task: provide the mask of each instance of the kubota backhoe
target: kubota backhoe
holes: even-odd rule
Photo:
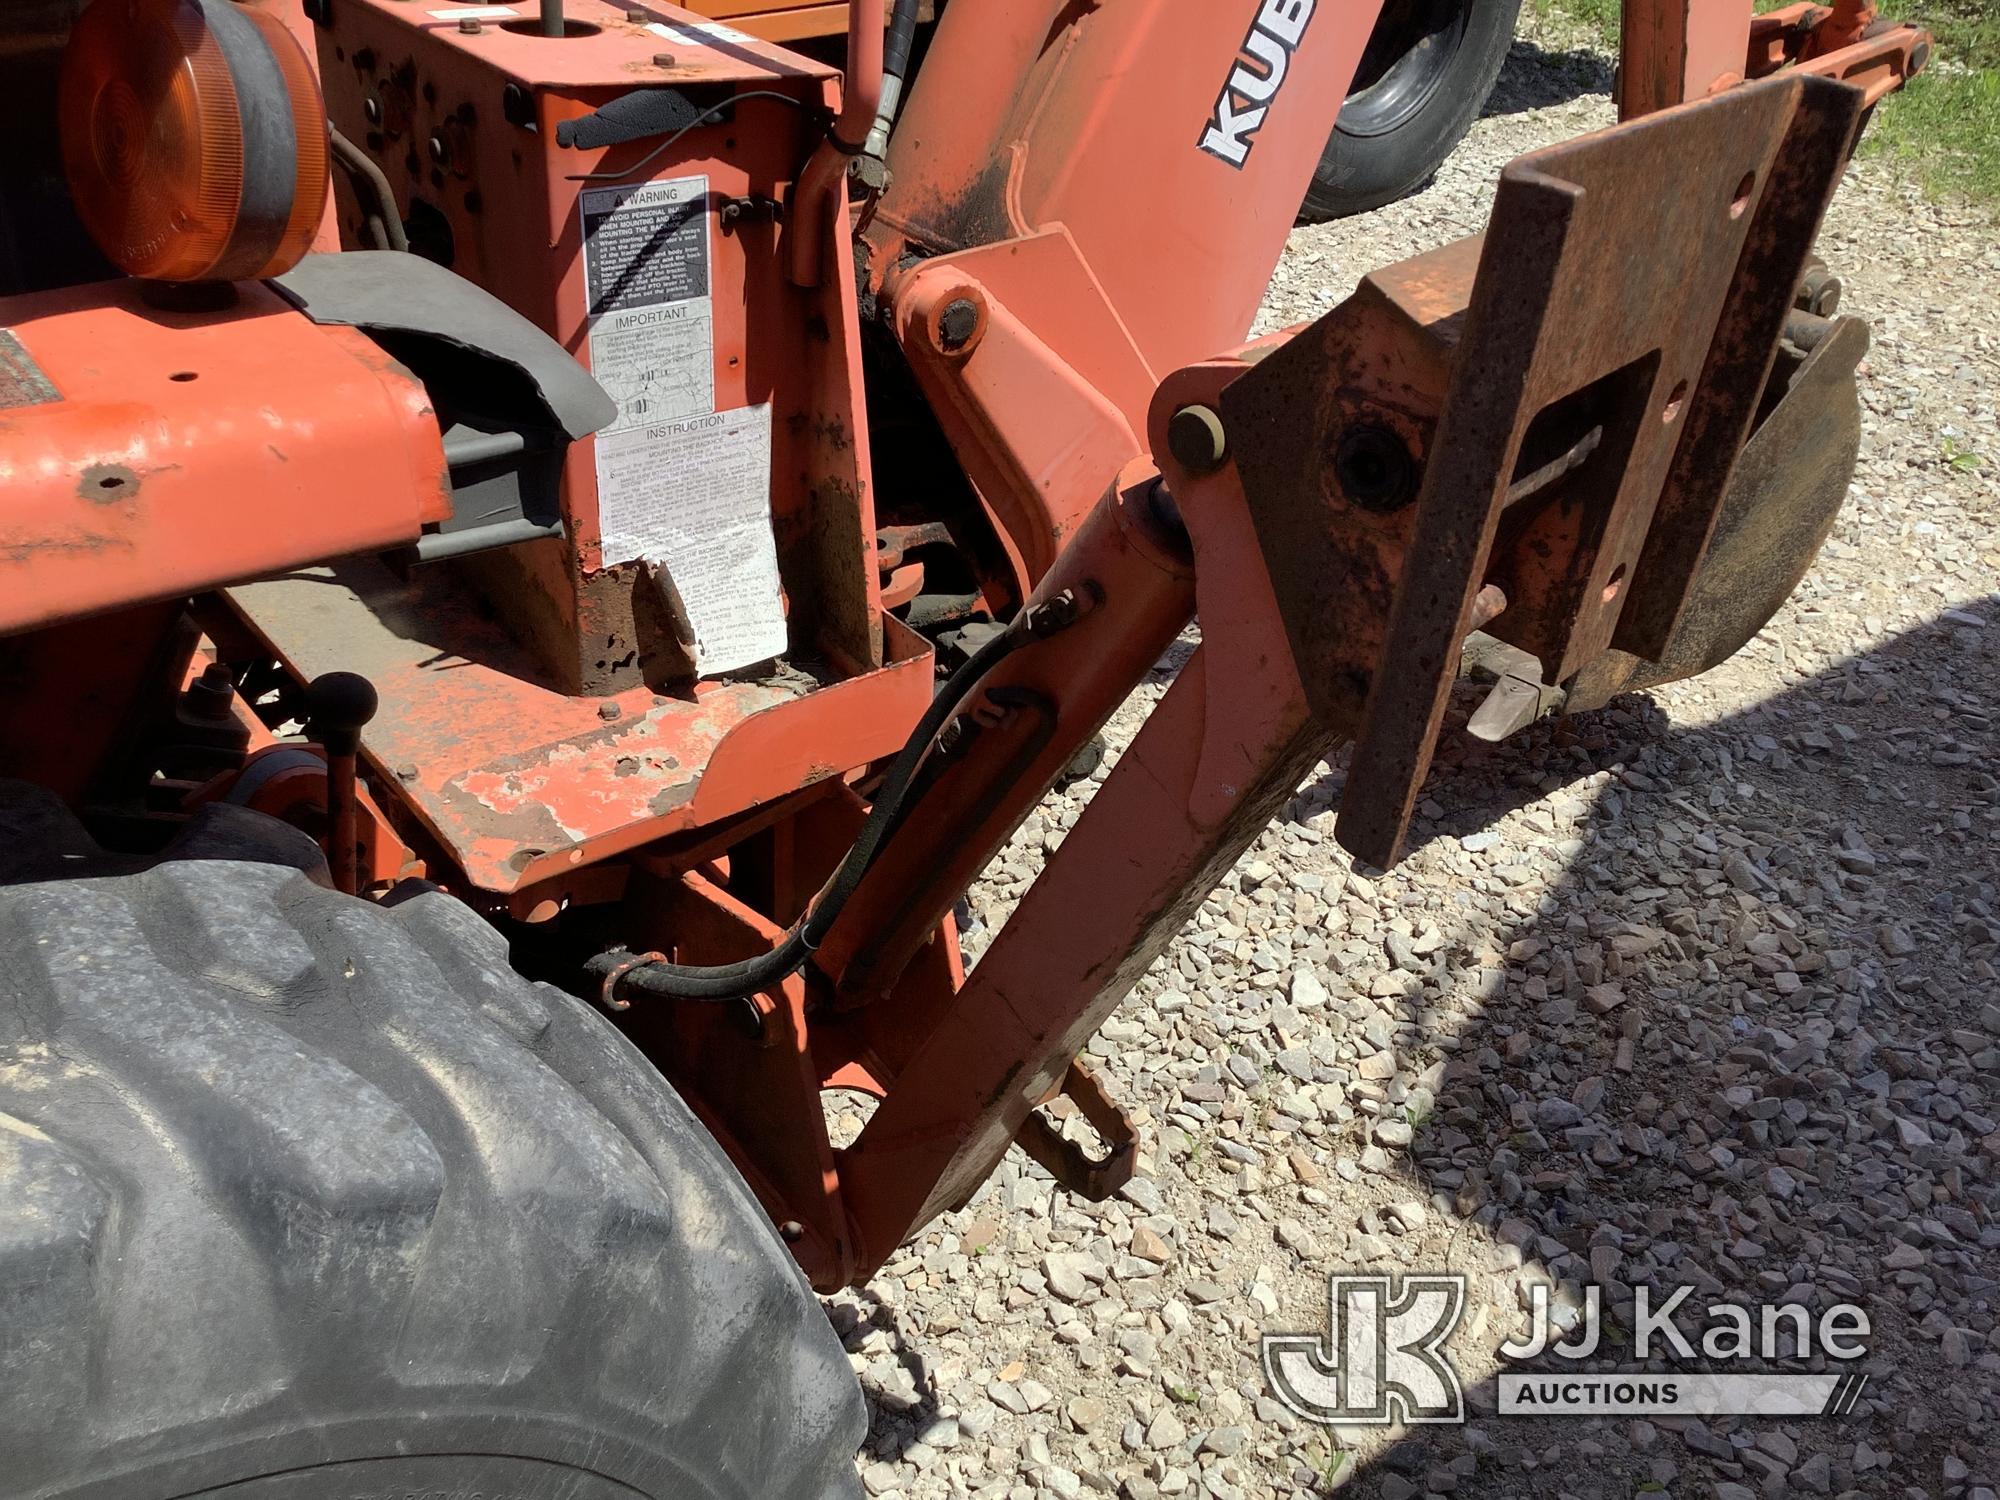
[[[1784,601],[1831,525],[1860,442],[1853,374],[1867,336],[1810,250],[1866,109],[1924,62],[1928,38],[1847,0],[1751,17],[1738,0],[1629,0],[1618,126],[1509,166],[1486,234],[1377,271],[1318,323],[1245,344],[1252,316],[1379,24],[1373,0],[976,0],[851,7],[843,68],[767,38],[825,28],[827,6],[449,0],[36,0],[1,21],[10,149],[0,172],[0,1158],[0,1490],[11,1496],[769,1496],[850,1491],[863,1408],[810,1290],[860,1282],[1020,1144],[1069,1191],[1103,1198],[1133,1172],[1137,1132],[1078,1052],[1318,759],[1353,741],[1338,836],[1362,861],[1394,861],[1460,673],[1491,681],[1469,729],[1488,738],[1722,661]],[[961,964],[953,903],[1196,615],[1202,642],[976,967]],[[821,1100],[840,1089],[875,1101],[860,1137],[835,1149]],[[1065,1094],[1101,1140],[1086,1150],[1041,1109]]]

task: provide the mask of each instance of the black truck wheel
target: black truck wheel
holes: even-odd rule
[[[72,1500],[358,1500],[859,1495],[853,1468],[865,1411],[838,1339],[753,1198],[682,1102],[615,1030],[572,998],[511,971],[501,937],[462,904],[425,886],[379,906],[327,890],[317,849],[300,833],[240,808],[212,807],[164,858],[106,856],[45,792],[0,781],[0,1492]]]
[[[1396,200],[1425,185],[1475,121],[1499,74],[1512,41],[1521,0],[1388,0],[1373,30],[1349,94],[1305,200],[1302,218],[1325,220],[1367,211]]]

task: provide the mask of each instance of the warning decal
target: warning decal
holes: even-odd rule
[[[607,430],[614,433],[645,422],[710,412],[714,409],[713,321],[710,285],[708,184],[705,176],[587,190],[581,196],[591,372],[619,404],[619,415]]]
[[[698,46],[715,41],[735,43],[748,43],[757,40],[741,31],[719,22],[679,23],[651,23],[646,29],[666,40]]]

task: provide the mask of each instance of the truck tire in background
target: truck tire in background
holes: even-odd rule
[[[1403,197],[1426,184],[1476,120],[1495,83],[1512,42],[1521,0],[1386,0],[1301,212],[1303,219],[1321,221],[1372,210]]]
[[[858,1495],[853,1463],[865,1412],[840,1343],[764,1215],[711,1139],[657,1073],[606,1023],[573,998],[515,974],[500,935],[454,899],[420,885],[379,906],[327,890],[317,848],[298,831],[238,808],[211,807],[165,857],[107,856],[41,789],[0,781],[0,1452],[7,1495],[156,1500],[226,1492],[234,1500],[394,1500],[413,1494],[505,1500]]]

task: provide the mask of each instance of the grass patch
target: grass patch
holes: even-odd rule
[[[1877,108],[1862,144],[1862,156],[1888,159],[1913,176],[1933,197],[1962,199],[2000,210],[2000,5],[1994,0],[1877,0],[1884,15],[1929,27],[1936,41],[1929,70]],[[1594,33],[1605,46],[1615,49],[1620,29],[1620,0],[1532,0],[1535,15],[1545,20],[1560,18]],[[1757,11],[1776,9],[1787,0],[1755,0]]]
[[[1933,196],[1964,198],[1992,209],[2000,206],[2000,11],[1988,0],[1922,0],[1910,6],[1884,5],[1885,13],[1925,25],[1933,31],[1936,43],[1930,68],[1878,108],[1864,139],[1862,155],[1888,158],[1912,173]]]
[[[1563,19],[1592,31],[1606,47],[1615,50],[1621,27],[1621,0],[1532,0],[1533,13],[1541,20]]]

